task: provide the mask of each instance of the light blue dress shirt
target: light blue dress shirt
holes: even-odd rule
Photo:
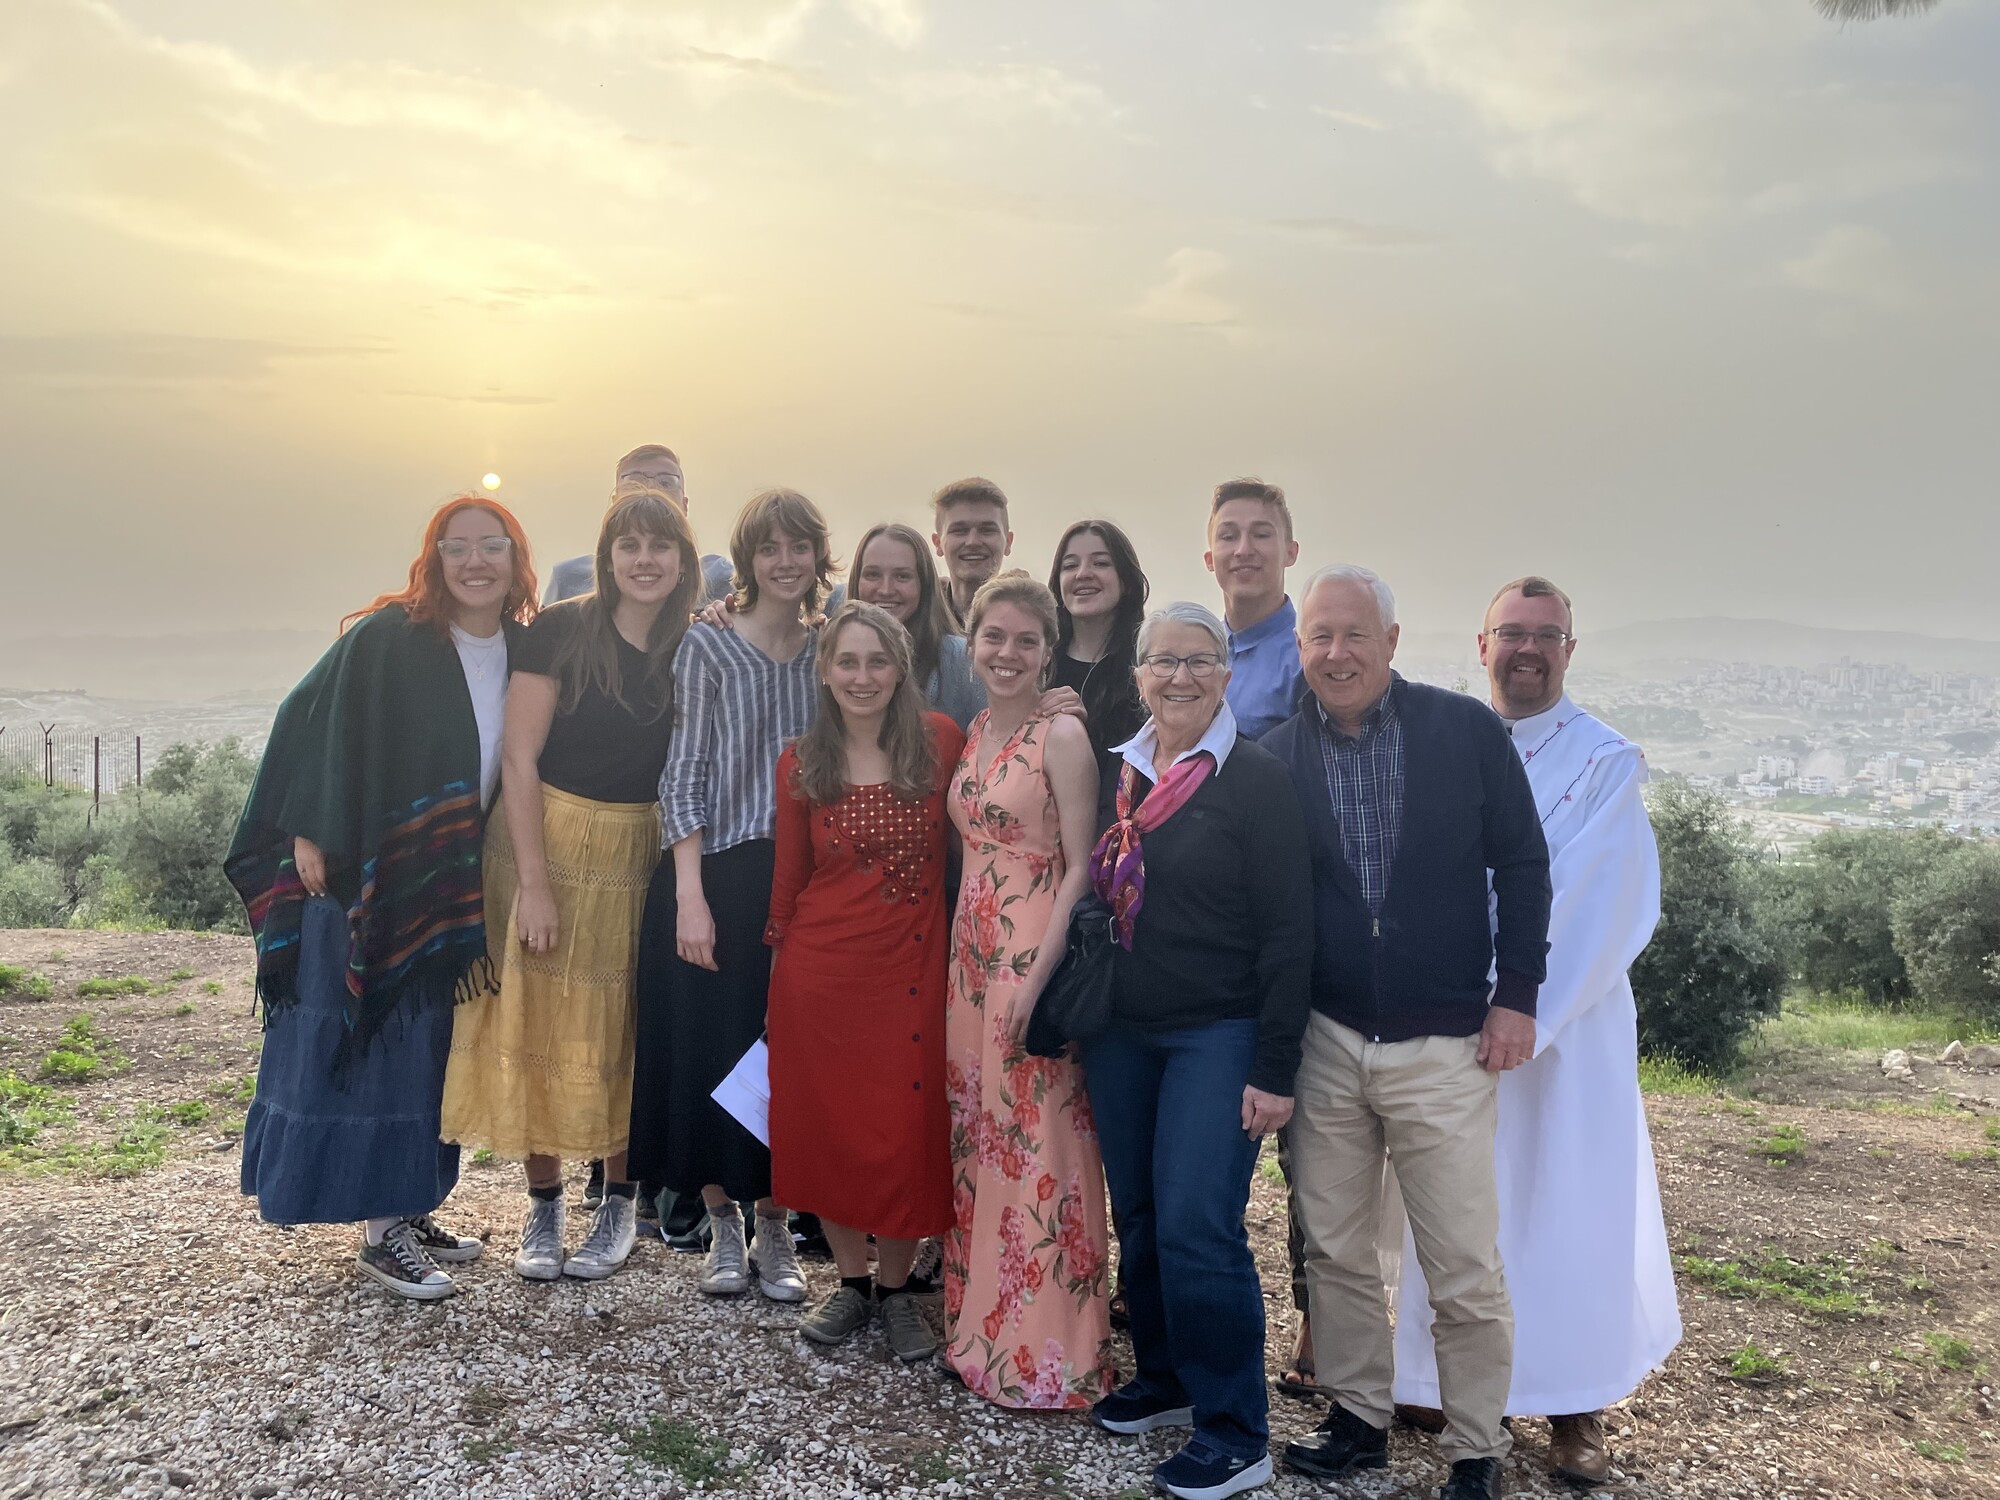
[[[1271,616],[1241,632],[1229,632],[1231,677],[1224,692],[1242,734],[1257,740],[1294,714],[1305,687],[1296,635],[1297,614],[1289,595]]]

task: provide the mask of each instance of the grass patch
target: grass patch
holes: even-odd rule
[[[518,1451],[512,1425],[504,1423],[492,1431],[469,1439],[461,1447],[462,1456],[469,1462],[476,1465],[485,1465]]]
[[[1942,1332],[1922,1334],[1928,1360],[1941,1368],[1962,1371],[1972,1371],[1975,1363],[1973,1349],[1964,1339]]]
[[[1791,1124],[1780,1124],[1766,1137],[1752,1146],[1754,1153],[1777,1165],[1789,1165],[1804,1157],[1807,1142],[1798,1126]]]
[[[192,1001],[185,1001],[176,1006],[172,1014],[177,1017],[185,1017],[194,1015],[198,1013],[199,1007],[197,1003]]]
[[[1687,1279],[1732,1299],[1768,1300],[1786,1304],[1806,1314],[1851,1319],[1870,1309],[1871,1299],[1865,1287],[1857,1287],[1845,1263],[1829,1256],[1817,1262],[1802,1262],[1768,1245],[1742,1260],[1719,1260],[1695,1254],[1676,1255],[1676,1266]]]
[[[735,1472],[728,1463],[728,1443],[723,1439],[708,1435],[692,1425],[655,1416],[639,1427],[622,1429],[618,1435],[622,1451],[630,1461],[672,1473],[689,1485],[722,1480]]]
[[[148,1121],[134,1122],[112,1142],[65,1143],[50,1150],[31,1145],[0,1152],[0,1168],[25,1175],[64,1174],[109,1179],[127,1179],[158,1167],[165,1159],[171,1132],[165,1125]]]
[[[77,1015],[67,1024],[56,1045],[41,1061],[40,1076],[53,1081],[76,1084],[90,1081],[104,1074],[118,1072],[130,1061],[114,1047],[98,1027],[93,1015],[87,1012]]]
[[[219,996],[223,991],[224,985],[220,980],[211,979],[203,981],[201,988],[204,993],[211,996]]]
[[[1966,1460],[1966,1450],[1962,1444],[1952,1443],[1939,1443],[1926,1439],[1917,1439],[1910,1442],[1910,1447],[1918,1456],[1938,1462],[1961,1464]]]
[[[930,1450],[919,1454],[907,1462],[905,1467],[912,1477],[923,1483],[933,1485],[945,1483],[960,1477],[961,1472],[948,1453],[937,1450]]]
[[[97,999],[125,996],[148,996],[164,993],[167,986],[155,984],[139,975],[127,975],[114,978],[94,978],[83,981],[77,988],[78,998]]]
[[[210,1097],[227,1102],[248,1105],[255,1098],[256,1074],[248,1073],[235,1078],[221,1078],[210,1084],[207,1091]]]
[[[482,1168],[492,1165],[496,1159],[490,1148],[481,1147],[476,1149],[471,1155],[471,1166]]]
[[[2000,1149],[1990,1146],[1970,1149],[1955,1149],[1948,1152],[1948,1157],[1954,1164],[2000,1164]]]
[[[0,1072],[0,1161],[13,1148],[34,1146],[42,1131],[51,1126],[67,1124],[73,1116],[73,1104],[51,1088],[23,1079],[11,1071]]]
[[[1751,1383],[1767,1383],[1782,1377],[1786,1372],[1790,1359],[1781,1355],[1768,1354],[1757,1347],[1753,1341],[1746,1341],[1745,1346],[1729,1355],[1728,1372],[1730,1379]]]
[[[190,1098],[170,1105],[152,1105],[142,1111],[142,1118],[151,1123],[169,1123],[186,1128],[194,1128],[206,1123],[213,1113],[212,1106],[204,1100]]]
[[[19,994],[31,999],[44,1000],[51,998],[54,990],[53,983],[46,975],[28,972],[17,966],[0,964],[0,996]]]
[[[191,967],[178,967],[168,975],[167,983],[179,983],[196,977],[198,971]]]
[[[1722,1084],[1712,1076],[1688,1067],[1676,1058],[1643,1056],[1639,1058],[1638,1073],[1642,1093],[1687,1096],[1714,1096],[1722,1093]]]
[[[1966,1035],[1968,1019],[1952,1009],[1915,1004],[1892,1008],[1867,1005],[1853,999],[1796,993],[1787,996],[1779,1014],[1762,1023],[1757,1042],[1775,1049],[1873,1053],[1877,1056],[1890,1049],[1934,1050]]]

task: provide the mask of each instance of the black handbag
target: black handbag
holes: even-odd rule
[[[1056,1058],[1071,1044],[1092,1041],[1112,1025],[1114,968],[1118,944],[1113,932],[1111,907],[1092,890],[1077,901],[1068,923],[1064,955],[1048,982],[1030,1018],[1023,1044],[1028,1055]]]

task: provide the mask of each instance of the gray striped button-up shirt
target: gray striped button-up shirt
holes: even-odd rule
[[[1340,828],[1344,857],[1358,882],[1371,917],[1379,915],[1399,843],[1405,776],[1403,729],[1390,691],[1364,717],[1359,736],[1348,738],[1317,703],[1321,749],[1333,809]]]
[[[737,633],[697,623],[689,627],[675,658],[675,726],[660,784],[664,847],[670,847],[700,829],[705,854],[774,835],[776,811],[775,764],[786,745],[809,727],[816,708],[815,659],[819,630],[809,631],[804,646],[788,662],[775,662]]]

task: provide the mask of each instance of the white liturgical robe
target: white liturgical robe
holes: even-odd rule
[[[1536,799],[1550,852],[1553,895],[1546,980],[1539,992],[1535,1057],[1498,1080],[1496,1147],[1500,1249],[1515,1321],[1515,1358],[1507,1414],[1562,1415],[1597,1411],[1626,1397],[1677,1346],[1681,1324],[1651,1145],[1637,1078],[1636,1010],[1627,970],[1649,941],[1661,912],[1658,850],[1640,791],[1648,775],[1643,752],[1563,696],[1552,710],[1509,725]],[[1421,1268],[1406,1245],[1395,1345],[1395,1401],[1430,1407],[1440,1406],[1427,1292]]]

